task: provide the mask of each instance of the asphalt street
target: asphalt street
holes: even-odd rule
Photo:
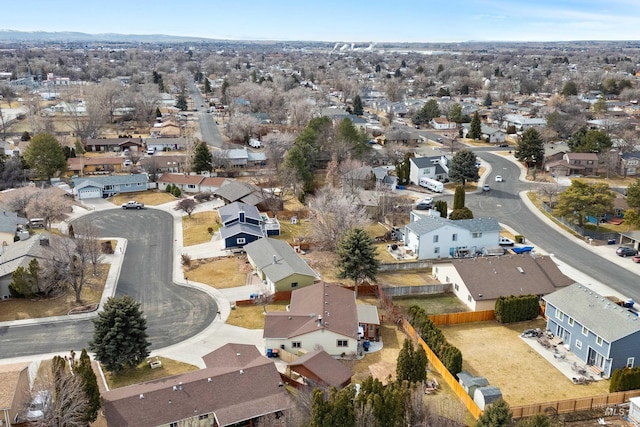
[[[214,115],[208,112],[208,105],[205,101],[194,83],[190,83],[190,93],[195,107],[198,111],[198,120],[200,131],[200,136],[202,140],[206,142],[207,145],[218,148],[224,148],[224,141],[214,121]],[[204,108],[200,106],[204,104]]]
[[[91,213],[73,222],[77,224],[87,221],[94,223],[105,237],[120,236],[128,238],[126,255],[121,269],[116,296],[129,295],[139,302],[146,318],[151,349],[163,348],[183,341],[202,331],[214,320],[218,310],[216,303],[210,296],[194,288],[175,285],[172,280],[173,252],[173,218],[169,213],[155,209],[135,210],[115,209]],[[0,328],[0,358],[6,358],[86,348],[93,335],[93,326],[90,320],[73,320],[68,322],[7,327]]]

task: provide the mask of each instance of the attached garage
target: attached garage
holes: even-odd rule
[[[80,200],[86,199],[97,198],[102,198],[103,190],[101,185],[87,182],[83,182],[77,186],[74,190],[74,192]]]

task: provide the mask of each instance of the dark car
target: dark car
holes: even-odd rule
[[[622,257],[633,256],[637,255],[637,250],[633,248],[621,246],[622,247],[617,248],[616,253],[617,255]]]
[[[509,147],[509,144],[505,143],[501,143],[503,144],[499,144],[499,147],[506,148],[504,147]]]
[[[432,208],[433,206],[433,197],[427,197],[423,199],[418,201],[416,205],[416,209],[419,210],[428,210]]]

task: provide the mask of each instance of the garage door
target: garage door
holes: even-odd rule
[[[102,190],[99,188],[98,188],[89,187],[78,190],[78,198],[80,199],[101,198],[102,196]]]

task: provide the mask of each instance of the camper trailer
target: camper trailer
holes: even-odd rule
[[[419,181],[420,186],[437,193],[439,193],[443,192],[444,186],[444,184],[436,180],[424,177],[422,177]]]

